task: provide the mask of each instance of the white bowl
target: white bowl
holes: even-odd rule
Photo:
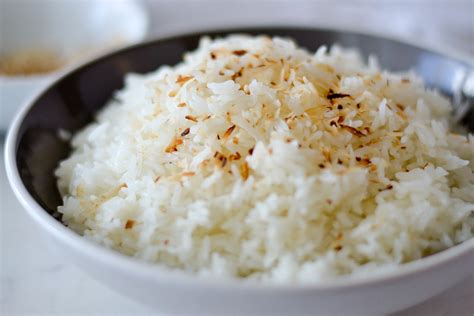
[[[292,284],[282,285],[258,283],[239,280],[220,279],[215,277],[202,278],[156,265],[147,264],[100,246],[80,236],[52,217],[27,190],[24,179],[19,173],[18,154],[19,142],[24,135],[26,118],[32,108],[38,113],[38,103],[50,92],[46,90],[25,104],[14,120],[9,132],[5,147],[5,161],[8,178],[15,194],[28,213],[34,220],[49,244],[54,246],[61,258],[76,264],[92,276],[115,290],[151,306],[160,311],[193,315],[223,315],[234,314],[259,315],[263,314],[280,315],[365,315],[387,313],[401,310],[442,292],[474,272],[474,238],[434,255],[403,265],[390,271],[358,278],[343,277],[314,284]],[[68,79],[94,72],[90,70],[111,60],[115,63],[123,57],[128,61],[145,56],[156,56],[155,60],[167,60],[164,55],[182,54],[182,50],[191,48],[202,33],[142,44],[101,58],[76,69],[58,79],[48,87],[52,91],[58,88],[58,83],[76,81]],[[322,41],[353,41],[357,40],[390,51],[404,52],[405,61],[411,65],[411,58],[416,61],[426,58],[432,62],[434,67],[451,59],[408,45],[369,36],[330,31],[286,29],[279,30],[257,29],[248,33],[288,34],[309,36],[308,44],[318,38]],[[48,159],[38,156],[37,142],[31,145],[31,153],[37,160]],[[451,61],[450,67],[462,67],[461,63]],[[434,85],[437,79],[447,80],[446,76],[431,78]],[[102,89],[93,89],[102,93]]]
[[[53,79],[73,65],[120,46],[132,44],[143,40],[146,35],[148,24],[148,18],[143,7],[137,1],[129,0],[118,0],[113,2],[102,0],[61,1],[44,0],[34,1],[0,1],[0,10],[1,25],[0,32],[1,43],[0,48],[0,55],[5,55],[28,51],[43,51],[50,52],[62,57],[66,60],[66,65],[60,70],[47,74],[24,76],[8,76],[0,75],[0,130],[6,130],[14,115],[22,103]]]

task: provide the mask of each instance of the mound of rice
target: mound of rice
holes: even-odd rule
[[[128,74],[125,86],[97,117],[96,121],[73,137],[73,154],[61,163],[56,173],[64,204],[59,210],[66,225],[88,238],[130,256],[199,274],[238,277],[280,282],[293,281],[312,282],[344,274],[357,275],[385,270],[440,251],[471,238],[474,232],[474,136],[452,133],[450,102],[436,92],[425,89],[422,81],[411,73],[395,74],[380,70],[373,58],[366,65],[356,51],[322,47],[313,55],[286,39],[235,35],[222,39],[202,39],[199,49],[186,55],[183,62],[173,67],[165,66],[147,75]]]

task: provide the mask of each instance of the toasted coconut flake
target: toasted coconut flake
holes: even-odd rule
[[[190,115],[186,115],[185,118],[186,119],[194,122],[198,122],[197,118],[194,116]]]
[[[170,144],[165,148],[165,152],[170,153],[174,152],[178,150],[177,147],[183,143],[183,140],[178,138],[174,138]]]
[[[124,229],[132,229],[135,224],[135,221],[130,219],[129,218],[126,222],[124,227],[126,228]]]
[[[361,164],[366,166],[370,164],[371,164],[371,160],[368,158],[364,158],[360,160]]]
[[[347,131],[354,135],[359,137],[363,137],[366,136],[366,135],[355,128],[350,126],[341,124],[340,126]]]
[[[244,162],[241,166],[241,175],[244,180],[247,180],[249,175],[249,168],[247,162]]]
[[[176,81],[176,83],[181,84],[179,85],[183,85],[186,82],[194,78],[193,76],[185,76],[179,75]]]
[[[235,81],[238,78],[242,76],[243,72],[243,68],[240,69],[240,70],[232,75],[231,79]],[[243,89],[242,86],[241,88]]]
[[[233,125],[229,127],[225,132],[223,136],[223,139],[227,139],[232,133],[236,127],[236,125]]]
[[[238,152],[234,153],[236,154],[232,154],[229,156],[229,160],[231,161],[235,160],[239,160],[241,157],[240,153]]]
[[[339,98],[351,97],[350,96],[349,94],[337,93],[331,93],[332,90],[329,91],[331,92],[327,95],[327,99],[331,100]]]
[[[232,52],[234,55],[241,56],[247,53],[247,51],[245,50],[235,50]]]

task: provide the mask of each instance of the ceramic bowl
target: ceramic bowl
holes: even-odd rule
[[[6,76],[0,74],[0,130],[6,130],[10,122],[20,106],[31,96],[43,88],[50,82],[73,65],[79,62],[118,47],[142,41],[146,35],[148,27],[148,18],[143,7],[137,1],[129,0],[122,0],[112,3],[100,0],[63,1],[45,0],[34,1],[0,1],[0,18],[1,22],[0,35],[1,40],[0,55],[13,55],[26,52],[37,51],[45,52],[59,56],[65,61],[64,67],[50,73],[43,74]]]
[[[218,36],[239,32],[285,36],[293,38],[301,45],[313,51],[321,45],[339,44],[359,48],[364,54],[373,53],[378,55],[381,66],[394,71],[411,68],[424,78],[429,86],[438,88],[442,92],[458,101],[462,98],[462,91],[472,67],[460,61],[410,45],[373,36],[325,30],[290,28],[259,28],[198,33],[156,40],[124,49],[94,60],[75,69],[62,76],[27,103],[17,115],[9,131],[5,152],[8,178],[15,194],[49,243],[55,247],[63,260],[68,260],[113,289],[163,312],[182,313],[193,315],[260,314],[283,315],[313,315],[317,314],[364,315],[392,312],[411,306],[443,291],[474,272],[474,238],[440,253],[404,265],[393,271],[357,279],[343,277],[314,284],[290,284],[282,285],[253,283],[248,281],[197,277],[183,272],[141,262],[98,245],[80,236],[63,225],[53,214],[61,202],[53,172],[59,162],[68,155],[70,148],[58,135],[58,128],[73,132],[88,124],[116,90],[122,87],[125,74],[130,72],[147,73],[164,64],[173,65],[180,61],[184,52],[195,49],[202,35]],[[473,131],[474,122],[472,110],[465,115],[464,124]]]

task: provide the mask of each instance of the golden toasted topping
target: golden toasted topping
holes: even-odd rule
[[[170,144],[165,148],[165,152],[170,153],[174,152],[178,150],[177,147],[183,143],[183,140],[178,138],[174,138]]]
[[[223,139],[227,139],[232,133],[234,130],[236,126],[234,125],[233,125],[229,127],[225,132],[223,136]]]
[[[247,51],[245,50],[235,50],[232,52],[234,55],[241,56],[247,53]]]
[[[135,224],[135,221],[130,219],[128,219],[125,224],[125,229],[132,229]]]
[[[196,117],[191,115],[187,115],[186,114],[185,119],[195,122],[196,122],[198,121]]]
[[[366,136],[366,135],[355,128],[350,126],[341,124],[340,126],[347,131],[354,135],[359,137],[363,137]]]
[[[192,77],[194,76],[185,76],[179,75],[176,81],[176,83],[181,84],[179,85],[183,85],[186,82],[194,78]]]
[[[241,166],[241,175],[244,180],[248,180],[247,179],[249,175],[249,168],[247,162],[244,162]]]

